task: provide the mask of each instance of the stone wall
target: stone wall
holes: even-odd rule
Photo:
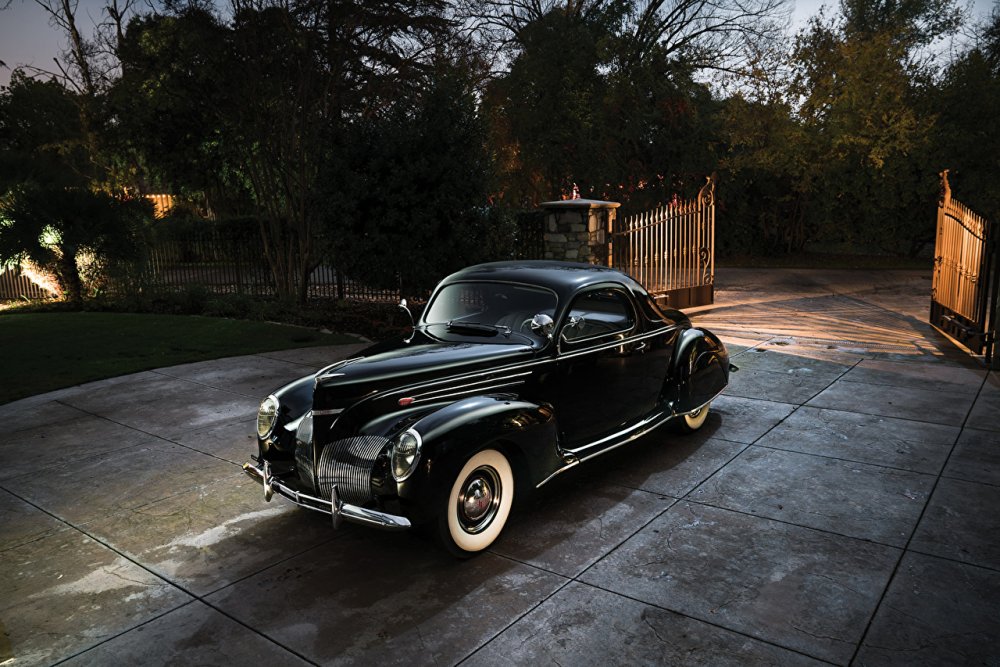
[[[544,258],[548,259],[605,265],[609,265],[610,233],[619,203],[604,201],[583,199],[544,202],[539,206],[545,212],[544,245]]]

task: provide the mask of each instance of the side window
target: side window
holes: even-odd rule
[[[573,303],[562,331],[562,339],[571,343],[598,338],[627,331],[633,328],[635,321],[634,311],[626,296],[616,289],[603,289],[586,293],[578,297]]]

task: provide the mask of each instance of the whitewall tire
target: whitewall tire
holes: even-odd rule
[[[487,449],[474,454],[464,465],[455,479],[446,500],[446,504],[439,525],[439,534],[446,548],[459,557],[467,557],[486,549],[496,540],[506,523],[513,503],[514,481],[512,469],[508,460],[504,454],[494,449]]]
[[[690,433],[698,430],[703,426],[707,419],[711,403],[708,403],[695,412],[684,415],[677,420],[677,425],[680,431],[684,433]]]

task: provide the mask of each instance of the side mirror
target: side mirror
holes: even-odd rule
[[[411,327],[415,327],[415,322],[411,311],[409,310],[407,301],[404,297],[398,304],[398,308],[402,310],[408,314],[411,323]]]
[[[409,338],[405,339],[405,342],[408,343],[411,341],[416,332],[415,327],[415,321],[412,313],[408,307],[407,300],[404,298],[399,301],[398,308],[406,312],[409,317],[410,321],[411,329],[411,334]]]
[[[561,339],[569,343],[575,336],[568,335],[573,328],[581,327],[584,322],[584,318],[581,316],[577,316],[573,315],[568,318],[562,329]],[[574,338],[580,338],[579,332]]]
[[[554,321],[548,314],[540,313],[534,316],[530,323],[530,328],[532,332],[539,336],[551,339],[554,328]]]

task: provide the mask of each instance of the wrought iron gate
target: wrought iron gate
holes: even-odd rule
[[[660,304],[674,308],[684,308],[710,304],[714,302],[715,176],[709,178],[695,199],[673,202],[650,211],[626,217],[613,223],[610,254],[612,266],[627,273],[644,285]]]
[[[996,361],[996,344],[998,284],[1000,278],[994,225],[952,198],[946,170],[942,174],[943,195],[938,208],[930,320],[932,324],[960,341],[976,354],[986,354],[988,363]]]

